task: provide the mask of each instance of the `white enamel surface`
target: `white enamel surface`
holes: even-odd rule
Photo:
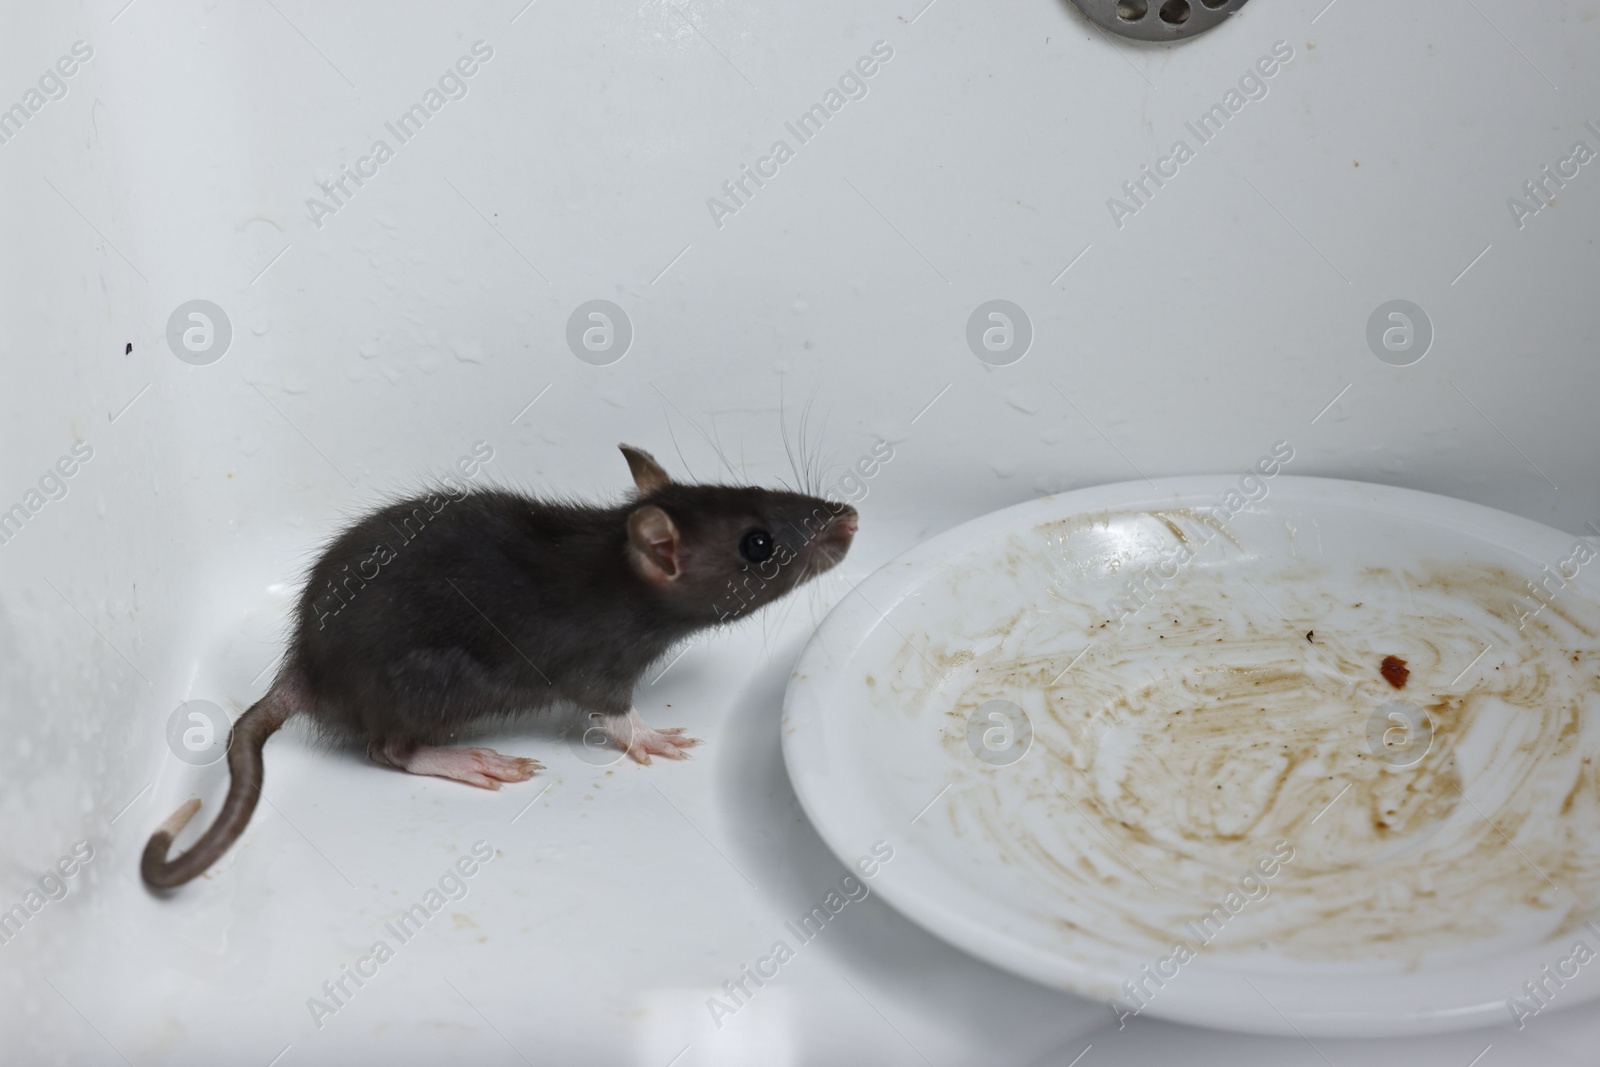
[[[95,55],[0,153],[0,510],[16,503],[79,441],[95,454],[0,552],[0,904],[10,907],[81,839],[96,855],[0,954],[0,1061],[33,1064],[270,1064],[483,1062],[590,1064],[968,1064],[1124,1064],[1461,1064],[1582,1064],[1600,1041],[1600,1011],[1567,1006],[1595,979],[1589,968],[1528,1026],[1377,1042],[1243,1036],[1141,1017],[1117,1031],[1103,1006],[997,968],[927,932],[877,897],[855,904],[719,1031],[705,1003],[847,873],[797,807],[779,752],[779,708],[795,655],[849,584],[940,530],[1038,496],[1134,478],[1245,470],[1279,438],[1297,448],[1289,472],[1386,482],[1500,508],[1580,536],[1600,517],[1594,253],[1600,182],[1592,164],[1520,230],[1505,203],[1600,119],[1600,24],[1588,2],[1259,0],[1199,41],[1169,50],[1108,43],[1060,0],[766,3],[525,0],[441,4],[63,0],[0,12],[0,108],[15,102],[80,39]],[[235,713],[260,696],[302,570],[343,518],[491,443],[487,481],[600,498],[626,484],[618,441],[651,449],[674,474],[726,475],[708,437],[755,483],[792,477],[778,427],[815,395],[810,430],[835,478],[885,437],[895,454],[869,482],[852,557],[817,591],[692,650],[638,695],[645,720],[707,739],[692,763],[594,770],[538,723],[487,743],[544,761],[551,790],[511,825],[534,792],[489,793],[384,772],[285,732],[268,746],[266,799],[240,846],[176,901],[153,900],[133,877],[146,834],[192,794],[214,811],[223,776],[176,760],[162,736],[175,707],[204,699]],[[305,1003],[480,837],[502,851],[452,908],[319,1030]],[[896,51],[869,86],[720,229],[705,204],[880,39]],[[1105,204],[1281,39],[1296,58],[1119,230]],[[320,229],[305,204],[480,39],[496,55]],[[1374,307],[1400,297],[1421,303],[1436,325],[1433,350],[1413,367],[1379,363],[1363,335]],[[978,362],[963,333],[976,305],[999,297],[1024,307],[1036,335],[1027,357],[1004,368]],[[625,306],[636,336],[624,360],[593,367],[566,348],[568,316],[595,298]],[[193,298],[224,306],[235,329],[224,359],[193,367],[166,347],[168,316]]]
[[[1252,485],[1264,497],[1226,520],[1213,517],[1239,480],[1206,476],[1087,489],[1016,506],[942,534],[878,570],[831,613],[799,661],[786,701],[784,751],[800,800],[836,853],[847,863],[880,838],[899,845],[877,884],[888,900],[955,944],[1033,978],[1159,1016],[1251,1030],[1331,1036],[1414,1033],[1498,1023],[1523,982],[1597,935],[1586,923],[1600,917],[1600,793],[1592,767],[1600,758],[1600,610],[1587,543],[1503,512],[1389,487],[1281,475]],[[989,766],[969,744],[968,723],[989,700],[1012,700],[1031,724],[1031,745],[998,733],[987,746],[1015,759]],[[1424,711],[1430,742],[1383,760],[1397,700]],[[1524,586],[1564,564],[1570,573],[1537,599]],[[1409,665],[1400,689],[1380,673],[1390,654]],[[1565,991],[1568,1004],[1600,994],[1592,984]],[[1123,981],[1146,981],[1144,997],[1124,993]],[[1124,590],[1142,579],[1143,601]]]

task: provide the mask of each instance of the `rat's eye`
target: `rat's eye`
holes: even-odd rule
[[[750,563],[761,563],[773,556],[774,542],[770,533],[763,529],[756,529],[745,533],[740,542],[739,549],[741,556]]]

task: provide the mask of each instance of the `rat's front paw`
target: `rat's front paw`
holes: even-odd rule
[[[700,743],[700,739],[682,736],[683,731],[680,727],[659,732],[647,726],[632,737],[631,743],[617,742],[637,762],[647,765],[651,763],[650,755],[657,755],[672,759],[684,759],[689,758],[686,750]]]
[[[613,742],[637,762],[649,766],[652,754],[672,759],[688,759],[687,749],[700,743],[700,739],[683,736],[683,729],[656,730],[645,723],[635,710],[631,710],[624,716],[602,716],[602,727]]]

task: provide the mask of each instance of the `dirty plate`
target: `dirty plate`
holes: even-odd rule
[[[1167,479],[1162,491],[1134,482],[1067,493],[999,511],[932,539],[871,575],[829,615],[799,660],[785,700],[784,753],[797,794],[824,839],[888,901],[933,932],[1000,967],[1107,1002],[1108,1022],[1144,1014],[1248,1031],[1344,1036],[1415,1033],[1515,1021],[1592,998],[1600,988],[1600,823],[1595,715],[1600,709],[1600,563],[1589,543],[1531,521],[1452,499],[1376,485],[1281,475]]]

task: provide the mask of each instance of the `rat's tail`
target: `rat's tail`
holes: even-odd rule
[[[150,887],[164,889],[177,887],[196,877],[213,864],[242,833],[257,804],[263,780],[262,748],[265,742],[296,710],[302,690],[297,677],[291,674],[278,677],[266,695],[254,704],[235,722],[230,733],[227,755],[231,783],[221,811],[215,822],[188,851],[169,861],[168,852],[172,842],[202,805],[198,798],[191,799],[175,811],[152,835],[141,858],[141,876]]]

